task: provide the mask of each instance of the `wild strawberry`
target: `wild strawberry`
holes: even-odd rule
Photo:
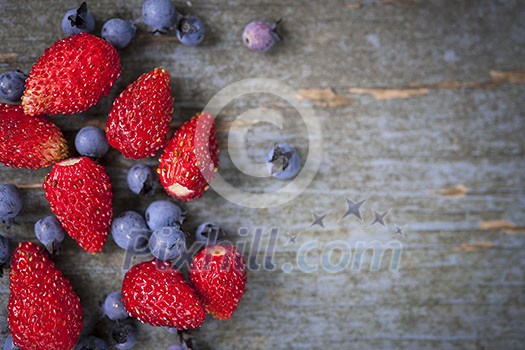
[[[202,304],[191,285],[184,279],[181,272],[171,267],[170,263],[156,260],[151,260],[134,265],[125,275],[122,288],[122,300],[127,311],[132,317],[136,317],[139,321],[148,323],[154,326],[161,326],[183,330],[193,328],[198,328],[204,321],[206,313]]]
[[[8,306],[8,323],[15,345],[23,349],[62,350],[70,350],[76,343],[83,326],[82,311],[79,298],[74,291],[68,279],[63,276],[60,270],[56,268],[46,252],[40,247],[30,242],[22,242],[13,254],[10,275],[10,292]]]
[[[86,157],[72,158],[55,164],[50,172],[46,177],[43,187],[48,201],[52,210],[67,233],[85,250],[91,253],[97,253],[101,251],[110,229],[113,214],[112,203],[113,194],[111,182],[103,167]]]
[[[157,170],[162,184],[168,194],[180,200],[187,201],[200,197],[205,190],[209,187],[208,182],[212,180],[219,163],[218,155],[219,151],[215,134],[214,119],[208,114],[204,113],[197,115],[180,127],[169,141],[159,160],[160,164]]]
[[[37,169],[48,166],[67,157],[67,145],[60,129],[50,121],[42,117],[36,117],[26,116],[23,112],[22,107],[13,105],[0,104],[0,161],[6,165],[15,168],[26,168]]]
[[[104,40],[88,33],[80,33],[58,41],[48,48],[33,67],[26,82],[26,87],[22,100],[25,113],[32,116],[46,114],[50,115],[57,114],[70,114],[83,112],[99,102],[101,98],[109,93],[111,88],[120,75],[121,67],[119,54],[113,46]]]
[[[224,245],[212,245],[206,247],[197,254],[193,259],[190,269],[190,279],[206,309],[213,317],[220,319],[228,319],[232,316],[245,292],[245,285],[247,281],[246,266],[243,258],[236,250],[234,246]]]
[[[110,111],[108,121],[106,125],[106,133],[109,144],[119,150],[125,157],[135,159],[153,156],[161,148],[165,145],[167,135],[173,111],[173,100],[171,93],[169,73],[162,69],[156,68],[151,72],[141,75],[136,81],[132,83],[116,98]]]

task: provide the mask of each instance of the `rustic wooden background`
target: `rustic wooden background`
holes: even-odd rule
[[[87,124],[103,126],[112,98],[140,74],[161,65],[172,73],[175,102],[175,127],[201,109],[217,91],[238,80],[256,77],[275,78],[290,85],[302,99],[300,104],[313,107],[323,127],[324,153],[321,168],[309,188],[288,204],[264,210],[237,207],[211,191],[195,202],[183,205],[190,214],[185,228],[191,232],[201,221],[212,219],[223,224],[232,240],[251,240],[257,227],[263,229],[265,242],[271,227],[279,227],[275,259],[276,271],[250,271],[247,292],[234,318],[221,322],[210,318],[194,335],[199,349],[523,349],[525,340],[525,1],[495,1],[395,0],[331,1],[210,0],[175,3],[182,12],[192,11],[204,19],[208,34],[202,46],[192,48],[179,45],[173,36],[150,36],[140,21],[137,40],[122,53],[123,73],[109,97],[83,115],[53,117],[71,141],[78,129]],[[18,68],[28,72],[43,50],[61,37],[60,22],[63,11],[78,5],[77,1],[0,0],[0,71]],[[281,184],[267,179],[255,179],[242,175],[228,158],[228,130],[238,114],[260,105],[282,112],[287,118],[286,131],[260,123],[248,129],[244,147],[253,160],[260,161],[265,147],[280,139],[292,143],[305,156],[308,151],[308,137],[296,111],[275,97],[254,94],[231,102],[217,119],[223,177],[238,188],[259,193]],[[110,239],[102,254],[91,257],[67,238],[64,252],[55,259],[80,295],[85,311],[85,332],[104,336],[106,321],[100,318],[99,301],[108,293],[120,287],[124,254]],[[390,271],[386,263],[377,271],[354,271],[282,272],[283,263],[294,263],[300,245],[311,241],[398,242],[403,248],[399,271]],[[1,231],[16,241],[34,239],[33,224],[50,212],[40,185],[46,172],[0,168],[0,182],[17,183],[23,190],[25,206],[15,226]],[[244,24],[257,17],[284,18],[284,40],[270,54],[260,55],[245,50],[240,39]],[[133,163],[112,150],[103,161],[115,186],[115,213],[131,209],[143,211],[152,199],[135,197],[126,187],[125,172]],[[92,0],[88,4],[99,26],[110,17],[140,19],[141,0]],[[163,349],[177,337],[161,329],[141,325],[138,349]],[[345,197],[355,200],[368,199],[363,206],[363,224],[354,217],[340,219],[346,208]],[[378,224],[371,226],[372,210],[387,211],[386,228]],[[0,279],[0,304],[7,305],[8,278]],[[310,227],[313,211],[326,215],[323,226]],[[392,235],[396,225],[402,227],[406,237]],[[241,238],[236,230],[246,227],[250,235]],[[5,308],[2,308],[2,333],[5,337]],[[319,259],[319,251],[314,251],[309,261]],[[285,235],[298,236],[292,244]],[[261,260],[265,245],[257,250]]]

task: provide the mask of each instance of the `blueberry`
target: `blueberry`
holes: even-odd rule
[[[63,18],[61,23],[63,32],[68,36],[74,34],[78,34],[82,32],[93,33],[95,26],[95,22],[93,17],[88,11],[86,2],[83,2],[78,9],[72,9],[66,12]]]
[[[115,291],[117,292],[110,293],[106,298],[103,305],[103,311],[106,316],[113,321],[122,320],[129,316],[127,312],[124,307],[122,300],[122,295],[120,291]]]
[[[277,41],[281,40],[281,38],[277,31],[277,28],[280,22],[281,21],[270,23],[263,20],[255,20],[246,25],[243,32],[242,37],[244,43],[250,50],[258,52],[265,52],[272,48]]]
[[[182,16],[177,25],[176,35],[180,42],[185,45],[190,46],[195,46],[202,42],[203,38],[204,40],[205,28],[203,23],[197,16],[191,15],[185,15],[187,16]]]
[[[296,176],[300,169],[300,161],[299,157],[297,153],[293,148],[286,144],[275,144],[271,151],[267,154],[266,162],[268,170],[272,177],[283,180],[290,179]]]
[[[132,211],[126,211],[112,221],[111,234],[116,244],[123,249],[138,252],[143,251],[146,247],[150,232],[143,218],[139,213]]]
[[[14,103],[20,102],[22,96],[24,92],[25,86],[25,81],[27,76],[21,72],[17,71],[13,71],[9,72],[6,72],[0,75],[0,98],[8,101]]]
[[[166,200],[160,200],[151,203],[146,210],[146,221],[150,229],[153,230],[166,226],[181,225],[185,219],[185,214],[179,206],[170,201]]]
[[[65,235],[65,232],[58,220],[53,216],[47,216],[37,221],[34,227],[35,234],[38,240],[45,246],[48,251],[52,254],[56,253],[59,249],[61,243],[64,239]]]
[[[186,251],[185,235],[178,227],[172,226],[168,226],[154,230],[149,241],[149,249],[154,256],[160,260],[171,260],[177,258]]]
[[[135,35],[136,29],[135,25],[128,21],[118,18],[113,18],[104,23],[101,32],[101,37],[107,41],[117,49],[121,49],[127,46],[131,42]]]
[[[135,326],[129,323],[116,323],[113,328],[111,332],[111,338],[114,344],[114,347],[119,350],[127,350],[132,348],[136,341],[137,337],[137,331]]]
[[[3,349],[6,350],[20,350],[20,348],[14,345],[12,336],[10,335],[9,334],[5,341]]]
[[[107,344],[104,340],[94,336],[84,336],[79,339],[79,340],[74,348],[74,350],[105,350],[109,349],[108,345]]]
[[[88,126],[81,129],[77,134],[75,138],[75,146],[78,153],[84,156],[95,157],[103,157],[107,152],[109,147],[104,131],[94,126]]]
[[[209,245],[215,244],[223,238],[224,238],[224,231],[216,224],[212,222],[205,222],[198,226],[195,232],[195,238],[197,241],[204,242]]]
[[[0,184],[0,219],[6,224],[10,224],[19,213],[22,207],[23,200],[21,195],[16,186],[9,184]]]
[[[11,252],[8,238],[3,236],[0,236],[0,269],[9,262],[11,254]]]
[[[160,187],[157,176],[156,175],[152,168],[145,164],[137,164],[129,169],[127,176],[127,182],[129,187],[132,192],[141,195],[152,195],[155,193],[156,189]]]
[[[171,0],[146,0],[143,4],[142,9],[142,13],[144,20],[145,24],[154,29],[154,31],[163,33],[169,30],[175,24],[177,17],[175,6]]]

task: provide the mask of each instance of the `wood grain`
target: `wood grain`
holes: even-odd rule
[[[306,97],[296,105],[311,108],[322,125],[324,150],[321,167],[309,187],[292,201],[279,207],[256,209],[238,207],[211,190],[198,201],[181,205],[189,212],[184,228],[191,233],[201,221],[214,220],[223,224],[232,241],[245,242],[250,249],[255,229],[263,229],[262,245],[254,248],[256,261],[262,262],[272,226],[279,228],[275,257],[276,271],[250,271],[247,293],[235,317],[227,321],[208,320],[194,335],[200,349],[521,349],[525,340],[525,137],[525,3],[521,1],[308,1],[242,1],[211,0],[207,1],[175,2],[181,12],[191,11],[203,18],[208,34],[201,47],[183,47],[171,36],[151,36],[140,22],[138,37],[130,47],[122,51],[123,74],[108,97],[83,115],[51,117],[63,130],[71,145],[77,130],[86,124],[103,127],[113,98],[141,73],[161,65],[171,72],[175,104],[174,129],[202,109],[219,90],[238,80],[259,77],[278,79]],[[279,97],[258,94],[240,97],[226,106],[216,120],[221,153],[221,176],[237,188],[255,193],[279,189],[283,183],[242,175],[231,160],[228,146],[248,152],[247,162],[260,162],[275,140],[290,142],[305,159],[309,149],[308,135],[298,112]],[[5,70],[19,68],[27,72],[45,48],[62,36],[59,23],[64,10],[77,6],[76,1],[23,1],[0,0],[0,66]],[[92,256],[84,253],[68,238],[63,253],[55,259],[81,296],[86,322],[85,332],[104,336],[108,321],[100,317],[99,304],[104,295],[121,287],[124,254],[110,239],[102,254]],[[379,271],[370,271],[371,255],[366,255],[361,271],[347,269],[337,273],[299,271],[296,260],[301,246],[314,240],[325,246],[333,241],[346,241],[354,258],[358,242],[400,242],[402,249],[399,271],[390,271],[387,266],[393,253],[387,251]],[[1,231],[15,241],[34,240],[33,224],[50,211],[40,186],[48,169],[32,171],[0,167],[0,182],[19,184],[26,204],[15,225]],[[283,19],[284,40],[265,56],[245,50],[240,39],[243,25],[256,17]],[[163,193],[147,199],[135,196],[126,188],[126,170],[134,164],[112,149],[103,160],[115,188],[115,213],[131,209],[143,212],[151,200],[167,198]],[[88,3],[99,27],[112,16],[139,20],[141,0],[99,0]],[[237,117],[249,108],[266,107],[280,113],[285,120],[284,131],[267,123],[256,123],[244,131],[232,128]],[[142,324],[137,349],[165,349],[177,336]],[[344,218],[347,198],[356,201],[367,199],[362,208],[362,222],[352,216]],[[0,304],[5,305],[8,297],[8,278],[0,279]],[[375,211],[387,211],[385,227],[372,223]],[[312,226],[312,212],[325,213],[324,227]],[[229,133],[244,133],[244,143],[227,144]],[[314,249],[308,259],[319,262],[323,252]],[[290,274],[281,269],[284,263],[294,264]],[[3,336],[5,332],[5,307],[0,318]],[[396,226],[403,229],[405,237],[395,236]],[[239,228],[248,228],[248,236],[239,236]],[[144,160],[154,167],[158,162],[153,158]],[[296,236],[291,244],[287,235]]]

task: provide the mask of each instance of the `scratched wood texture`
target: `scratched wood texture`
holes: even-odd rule
[[[303,106],[312,106],[322,125],[324,149],[321,167],[310,186],[294,200],[277,208],[257,209],[238,207],[210,191],[199,200],[183,205],[190,214],[184,229],[192,232],[200,222],[211,219],[222,223],[232,241],[251,241],[256,228],[263,229],[265,243],[272,227],[280,228],[275,252],[276,271],[250,271],[247,292],[233,320],[220,322],[210,318],[194,336],[199,349],[520,349],[525,341],[525,1],[368,0],[364,1],[193,1],[191,11],[205,19],[208,34],[202,46],[191,48],[179,45],[173,36],[150,36],[139,21],[138,39],[122,53],[123,73],[110,96],[82,116],[52,116],[71,142],[77,130],[87,124],[103,126],[112,98],[140,74],[160,65],[172,72],[175,103],[175,127],[205,106],[211,97],[228,84],[247,78],[260,77],[278,79],[296,90]],[[27,72],[44,49],[62,36],[59,25],[63,10],[76,6],[76,1],[0,0],[0,70],[19,68]],[[228,131],[236,117],[250,108],[265,106],[281,112],[287,119],[286,131],[261,122],[246,131],[244,147],[253,161],[261,161],[262,149],[282,139],[296,146],[304,157],[308,151],[308,135],[295,110],[274,96],[253,94],[231,102],[217,119],[221,156],[221,175],[238,188],[258,193],[279,185],[268,179],[254,179],[239,173],[228,156]],[[120,288],[124,255],[110,239],[102,254],[91,257],[67,238],[64,252],[55,259],[81,296],[85,317],[85,333],[104,335],[107,322],[100,318],[99,301],[109,292]],[[300,246],[315,239],[325,244],[331,241],[399,242],[403,248],[399,271],[390,271],[385,262],[377,272],[365,267],[359,271],[282,272],[283,263],[294,263]],[[23,190],[25,206],[15,226],[1,231],[15,241],[34,240],[33,223],[50,212],[39,184],[49,169],[30,171],[0,167],[0,182],[17,183]],[[253,54],[244,48],[239,38],[244,24],[255,17],[284,18],[284,40],[268,55]],[[131,209],[143,211],[152,199],[135,197],[125,186],[126,171],[133,163],[112,150],[103,161],[115,187],[115,213]],[[140,0],[94,0],[88,4],[99,25],[113,16],[140,20]],[[163,349],[177,337],[161,329],[141,325],[137,349]],[[363,207],[363,224],[354,217],[340,219],[346,208],[345,197],[355,201],[368,198]],[[386,227],[369,225],[373,218],[372,210],[387,211]],[[8,278],[0,279],[0,305],[7,305]],[[313,212],[326,214],[323,227],[310,227]],[[5,334],[5,307],[1,307],[2,338]],[[402,227],[407,237],[394,236],[395,225]],[[188,3],[176,1],[179,11],[189,12]],[[241,238],[236,231],[245,226],[249,235]],[[318,249],[308,256],[310,262],[320,258]],[[255,249],[262,260],[266,244]],[[287,234],[298,237],[288,244]]]

